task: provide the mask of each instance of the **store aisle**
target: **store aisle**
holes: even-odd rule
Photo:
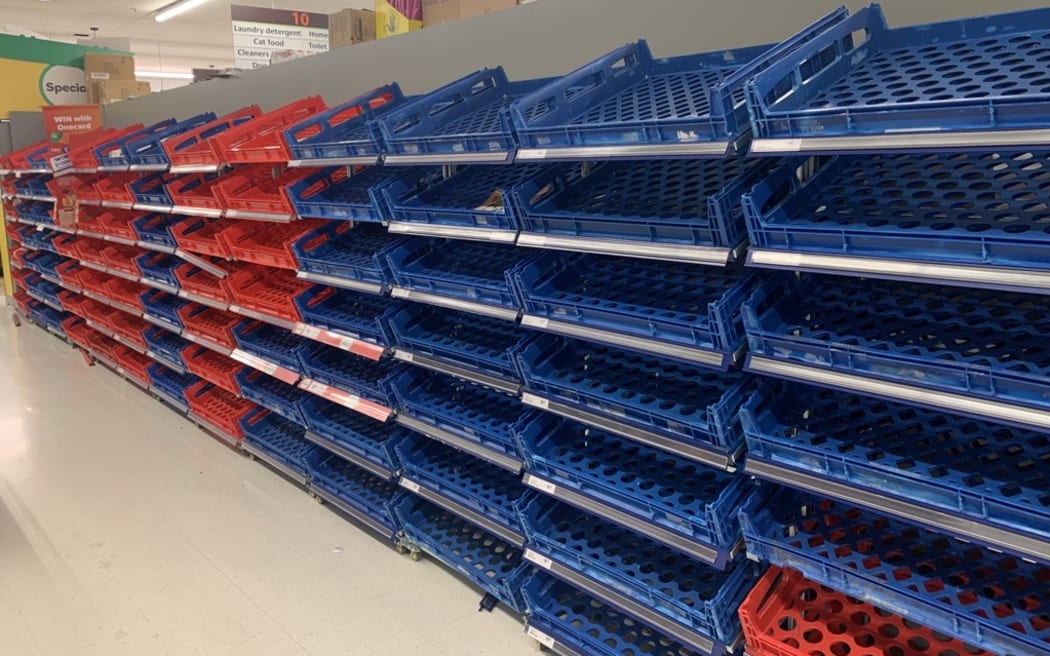
[[[310,499],[305,492],[227,448],[100,366],[89,368],[72,348],[34,326],[12,327],[7,308],[0,311],[0,630],[6,654],[51,656],[186,655],[256,656],[343,655],[512,656],[537,652],[518,620],[498,610],[492,614],[475,612],[481,595],[431,561],[413,562]]]

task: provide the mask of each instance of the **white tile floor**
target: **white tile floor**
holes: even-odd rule
[[[447,656],[535,654],[539,649],[524,634],[520,621],[502,612],[476,613],[480,594],[430,561],[413,562],[313,501],[305,493],[263,467],[241,457],[100,366],[91,368],[67,345],[35,326],[12,327],[7,307],[0,310],[0,652],[14,656],[293,655],[340,655]]]

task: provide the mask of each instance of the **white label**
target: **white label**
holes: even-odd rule
[[[532,475],[527,475],[526,480],[526,484],[549,495],[555,495],[557,491],[557,486],[554,484],[539,478]]]
[[[548,318],[529,315],[525,315],[521,321],[522,325],[542,329],[547,329],[549,322]]]
[[[553,649],[555,645],[555,640],[549,636],[530,625],[527,630],[527,634],[548,649]]]
[[[354,338],[344,336],[339,338],[338,344],[339,348],[345,350],[349,350],[353,347],[356,342]]]
[[[524,556],[525,559],[547,570],[551,569],[553,562],[551,559],[529,549],[526,549]]]
[[[522,398],[523,402],[534,407],[546,410],[549,409],[549,402],[547,399],[526,393]]]
[[[233,359],[246,365],[257,369],[272,376],[277,370],[277,365],[257,357],[244,351],[237,349],[230,355]]]
[[[399,350],[397,352],[398,358],[406,362],[414,362],[414,355],[410,352]]]
[[[400,481],[400,485],[405,488],[417,494],[420,490],[420,485],[408,479],[402,478]]]
[[[297,323],[293,332],[309,339],[316,339],[322,331],[318,328],[301,323]]]
[[[797,152],[801,150],[802,143],[800,139],[782,139],[783,150],[788,151],[792,151]]]

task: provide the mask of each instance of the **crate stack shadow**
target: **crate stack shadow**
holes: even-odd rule
[[[406,97],[394,83],[330,108],[314,96],[265,113],[257,107],[81,136],[57,159],[41,144],[0,161],[19,317],[48,328],[230,445],[273,468],[412,557],[426,553],[479,588],[483,610],[499,604],[526,617],[529,634],[553,652],[578,655],[748,653],[752,656],[907,654],[1044,654],[1050,642],[1050,551],[1047,374],[1042,341],[1050,211],[1043,202],[1050,149],[1045,124],[1050,13],[1044,10],[889,30],[878,7],[832,12],[781,43],[657,60],[640,40],[554,79],[511,81],[500,68],[482,69],[420,96]]]

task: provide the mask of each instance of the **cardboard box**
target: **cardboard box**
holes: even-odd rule
[[[518,0],[424,0],[423,13],[423,26],[428,27],[504,9],[519,5]]]
[[[98,104],[106,105],[132,98],[151,94],[151,86],[149,82],[129,80],[101,80],[93,83],[93,86],[97,87]]]
[[[127,55],[90,54],[84,54],[84,66],[85,76],[88,82],[103,80],[135,80],[135,62],[134,57]]]
[[[339,48],[376,39],[377,20],[375,11],[362,9],[345,9],[329,16],[329,33],[330,49]]]
[[[423,0],[375,0],[376,30],[376,36],[380,39],[420,29],[423,24]]]

